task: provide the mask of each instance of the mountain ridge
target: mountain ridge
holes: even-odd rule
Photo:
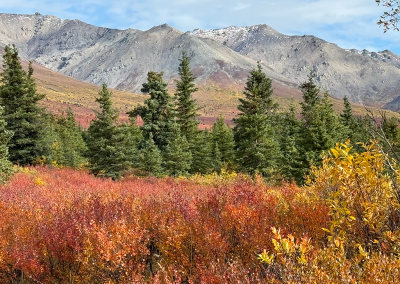
[[[239,90],[244,86],[249,72],[254,68],[260,59],[266,75],[273,79],[278,95],[284,97],[288,93],[299,94],[298,86],[307,79],[310,71],[315,71],[317,83],[334,97],[339,98],[346,96],[354,102],[395,109],[398,104],[390,104],[400,97],[400,83],[397,79],[400,75],[400,57],[389,51],[370,53],[366,51],[346,50],[315,36],[290,36],[282,34],[265,24],[246,27],[228,27],[223,29],[209,30],[197,29],[191,32],[182,32],[166,24],[156,26],[146,31],[134,29],[121,30],[94,26],[78,20],[63,20],[51,15],[42,15],[38,13],[31,15],[7,14],[1,13],[0,18],[0,45],[14,43],[19,48],[22,59],[33,60],[50,69],[79,80],[98,85],[106,82],[110,87],[131,92],[139,92],[148,71],[164,71],[164,77],[172,89],[177,76],[177,68],[182,50],[186,50],[192,59],[191,67],[199,85],[206,86],[210,84],[229,90]]]
[[[317,37],[308,35],[300,36],[288,36],[278,32],[266,25],[256,25],[247,27],[233,27],[211,30],[202,30],[198,29],[191,32],[193,36],[211,38],[241,54],[251,58],[261,60],[265,65],[270,67],[276,72],[291,78],[298,84],[305,81],[311,70],[315,73],[317,80],[322,88],[327,90],[330,94],[339,98],[346,96],[354,102],[369,104],[387,103],[398,96],[400,84],[397,79],[400,74],[400,69],[391,62],[385,62],[384,55],[382,58],[367,56],[367,52],[361,53],[348,51]],[[377,77],[376,71],[380,71],[381,79]],[[387,51],[392,57],[396,57],[394,53]],[[368,53],[375,55],[376,53]]]

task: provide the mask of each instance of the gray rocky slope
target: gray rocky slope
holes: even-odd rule
[[[366,104],[383,103],[389,103],[400,94],[400,68],[400,61],[398,56],[388,51],[377,53],[371,53],[367,51],[346,50],[313,36],[291,36],[283,35],[265,24],[248,27],[232,27],[216,30],[194,30],[191,34],[198,37],[211,38],[239,53],[255,60],[261,60],[264,64],[280,74],[293,80],[298,84],[305,81],[309,73],[313,69],[321,87],[327,90],[330,94],[339,98],[346,96],[353,101]]]
[[[213,40],[194,37],[187,33],[181,32],[165,24],[146,31],[135,30],[131,29],[123,30],[111,29],[93,26],[77,20],[62,20],[53,16],[0,14],[0,44],[14,43],[21,51],[22,56],[26,59],[33,59],[40,64],[51,69],[80,80],[99,85],[105,82],[111,87],[136,92],[140,91],[140,86],[145,80],[148,71],[164,71],[167,81],[177,76],[177,69],[182,50],[186,50],[192,58],[192,68],[199,81],[205,81],[209,80],[227,84],[244,84],[249,71],[256,65],[255,61],[239,54]],[[271,70],[267,70],[269,76],[284,80],[284,77]]]
[[[249,27],[233,27],[217,30],[196,30],[184,33],[166,25],[157,26],[147,31],[130,29],[124,30],[111,29],[93,26],[77,20],[62,20],[54,16],[32,15],[0,14],[0,47],[13,42],[18,47],[23,58],[33,60],[48,68],[83,81],[96,84],[108,83],[110,87],[136,92],[140,91],[140,86],[145,80],[147,71],[165,71],[165,78],[169,81],[177,77],[177,68],[181,51],[186,50],[192,58],[191,66],[200,83],[211,81],[225,86],[240,85],[244,83],[249,71],[256,66],[256,61],[261,60],[267,75],[276,81],[289,86],[296,86],[305,80],[310,71],[314,70],[320,85],[332,95],[339,98],[346,96],[353,101],[368,104],[384,105],[388,108],[395,108],[394,103],[400,94],[400,57],[388,51],[377,53],[370,53],[366,51],[346,50],[313,36],[286,36],[265,25],[260,25]]]

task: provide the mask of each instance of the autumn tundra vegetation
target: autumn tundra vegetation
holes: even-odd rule
[[[32,69],[22,70],[15,46],[7,46],[1,75],[0,98],[0,277],[0,283],[396,283],[400,277],[400,186],[398,161],[400,136],[397,119],[371,113],[366,116],[354,116],[349,102],[345,97],[343,113],[334,112],[328,93],[321,94],[313,75],[300,86],[304,96],[300,111],[293,107],[283,112],[272,98],[273,91],[270,80],[259,65],[251,72],[238,107],[240,112],[231,129],[220,116],[211,129],[200,130],[196,102],[191,96],[197,89],[189,66],[190,57],[183,51],[178,70],[175,95],[168,94],[162,73],[150,71],[141,91],[150,95],[144,103],[129,112],[130,122],[119,123],[119,111],[113,108],[112,95],[105,83],[96,100],[99,107],[87,130],[79,126],[71,109],[64,115],[52,114],[37,105],[44,96],[37,94]],[[135,121],[139,115],[144,122],[140,128]]]

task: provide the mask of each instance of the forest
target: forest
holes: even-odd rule
[[[221,115],[210,129],[199,130],[199,108],[191,95],[197,90],[188,55],[182,51],[174,95],[170,95],[161,73],[149,72],[141,91],[149,96],[145,103],[129,111],[129,123],[120,122],[119,111],[113,107],[112,94],[105,83],[96,100],[100,107],[87,129],[83,129],[76,121],[71,108],[63,115],[52,114],[38,104],[45,96],[37,93],[31,64],[27,71],[23,70],[15,46],[7,46],[3,58],[3,70],[0,76],[0,203],[0,283],[316,283],[393,283],[400,278],[400,195],[399,176],[400,132],[398,119],[383,113],[354,116],[349,100],[344,98],[342,114],[334,112],[328,93],[320,90],[312,73],[300,87],[304,97],[299,107],[283,111],[273,99],[271,80],[264,73],[259,63],[249,75],[232,129]],[[137,125],[138,116],[144,121],[142,126]]]

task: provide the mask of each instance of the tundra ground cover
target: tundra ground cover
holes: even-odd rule
[[[387,283],[395,283],[400,276],[398,215],[399,205],[393,185],[396,181],[383,173],[385,158],[376,144],[368,145],[363,154],[352,154],[349,144],[340,144],[334,149],[331,157],[325,158],[321,167],[313,170],[312,180],[304,187],[284,183],[278,187],[268,186],[259,176],[252,179],[232,173],[226,173],[184,178],[135,178],[127,176],[119,181],[96,178],[83,171],[42,167],[20,169],[5,186],[0,186],[0,283],[121,283]]]
[[[290,184],[276,189],[240,176],[231,180],[218,179],[215,183],[201,184],[195,181],[166,179],[127,179],[117,182],[95,178],[85,172],[68,169],[28,168],[13,177],[9,183],[0,188],[0,277],[2,283],[23,279],[28,283],[115,283],[129,283],[150,281],[172,283],[187,280],[211,283],[254,281],[262,279],[262,265],[256,258],[264,249],[272,249],[271,239],[272,235],[271,226],[280,227],[283,232],[290,232],[299,238],[307,234],[316,244],[325,242],[325,232],[319,228],[328,226],[328,208],[320,202],[307,202],[303,200],[304,191]]]

